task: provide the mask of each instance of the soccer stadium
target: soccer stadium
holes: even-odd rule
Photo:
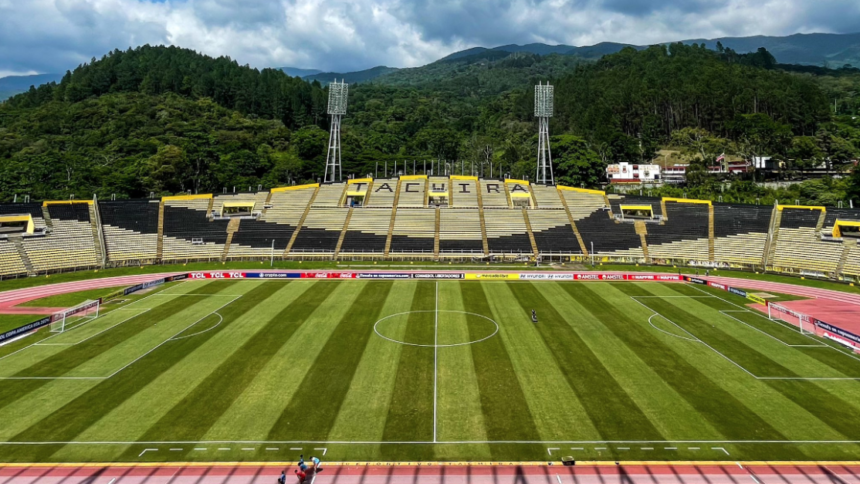
[[[45,316],[26,324],[4,325],[0,350],[0,452],[4,462],[279,462],[314,453],[336,462],[804,461],[849,460],[860,454],[860,294],[848,283],[860,277],[859,212],[824,207],[735,205],[688,199],[650,198],[516,180],[411,175],[388,179],[351,179],[345,182],[283,187],[254,193],[168,196],[153,200],[53,201],[1,205],[0,274],[10,279],[89,275],[80,280],[0,291],[0,311],[44,310]],[[741,277],[740,269],[794,274],[793,284]],[[108,277],[112,268],[140,268],[165,263],[163,272]],[[306,264],[328,261],[330,269],[269,269],[275,260]],[[839,279],[826,287],[805,285],[809,278]],[[183,264],[208,263],[203,270],[182,270]]]

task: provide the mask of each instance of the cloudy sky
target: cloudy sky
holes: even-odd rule
[[[379,65],[402,67],[422,65],[466,47],[538,42],[554,44],[588,45],[603,41],[643,44],[691,38],[756,35],[785,35],[798,32],[827,32],[844,33],[860,31],[860,1],[856,0],[0,0],[0,75],[62,72],[116,48],[124,49],[143,44],[171,44],[194,49],[213,56],[226,55],[255,67],[290,66],[339,71],[356,70]]]

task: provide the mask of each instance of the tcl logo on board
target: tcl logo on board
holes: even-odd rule
[[[240,272],[207,272],[205,273],[191,273],[190,276],[193,279],[225,279],[240,278],[244,278],[244,273]]]

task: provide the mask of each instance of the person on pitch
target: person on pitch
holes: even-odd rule
[[[299,484],[304,484],[304,482],[306,478],[306,474],[304,471],[300,470],[296,470],[294,471],[298,479]]]
[[[321,471],[320,464],[320,459],[314,456],[312,456],[311,460],[313,464],[313,469],[315,473]]]

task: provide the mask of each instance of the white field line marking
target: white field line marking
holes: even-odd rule
[[[181,451],[184,449],[180,448],[171,448],[168,450],[173,451]]]
[[[617,447],[618,450],[628,450],[631,448],[627,447]]]
[[[715,353],[734,365],[752,377],[758,380],[788,380],[811,381],[855,381],[860,380],[860,377],[790,377],[768,376],[760,376],[756,375],[729,357],[705,342],[692,333],[673,321],[648,306],[637,299],[641,296],[630,296],[633,300],[654,313],[653,315],[658,315],[692,337]],[[733,304],[727,301],[729,304]]]
[[[438,368],[438,307],[439,303],[438,298],[438,290],[439,284],[436,280],[435,289],[435,293],[434,332],[435,330],[434,339],[434,397],[433,420],[433,441],[437,442],[437,412]]]
[[[664,450],[677,450],[677,447],[664,447]]]
[[[693,342],[701,342],[698,340],[690,338],[680,335],[674,334],[659,328],[655,326],[652,320],[655,316],[663,317],[655,313],[650,316],[648,320],[649,323],[654,329],[664,333],[670,336],[682,339]]]
[[[642,447],[639,449],[644,450],[653,450],[653,447]]]
[[[555,450],[560,450],[560,449],[556,447],[551,447],[553,448],[547,448],[548,455],[552,456],[552,451]]]
[[[584,448],[580,447],[571,447],[571,450],[584,450]]]
[[[238,296],[195,321],[182,329],[169,338],[163,341],[122,367],[107,376],[99,377],[0,377],[0,380],[104,380],[109,379],[151,353],[183,332],[197,324],[214,313],[216,313],[228,305],[237,300],[242,296]]]
[[[158,449],[156,448],[145,448],[139,455],[140,458],[142,456],[147,452],[153,451],[152,452],[158,451]]]
[[[314,450],[321,450],[323,451],[322,455],[325,456],[327,451],[327,448],[314,448]]]
[[[562,481],[559,475],[557,473],[556,476],[558,484],[562,484]]]
[[[223,317],[218,312],[209,313],[217,315],[219,318],[219,322],[213,326],[205,330],[183,336],[175,337],[169,339],[174,341],[183,339],[202,334],[218,327],[223,321]]]
[[[290,450],[295,450],[293,451],[298,450],[302,450],[302,448],[290,448]]]
[[[731,312],[744,312],[756,314],[751,311],[725,311],[721,310],[720,312],[725,316],[734,320],[777,341],[782,344],[789,347],[828,347],[830,346],[822,343],[811,345],[800,345],[790,344],[784,341],[779,338],[764,331],[729,314],[726,313]],[[765,318],[760,313],[758,316]]]
[[[551,441],[495,440],[475,440],[445,441],[441,440],[435,443],[448,445],[455,444],[540,444],[544,445],[557,444],[567,445],[586,444],[594,445],[605,444],[744,444],[782,444],[789,445],[802,444],[835,445],[860,444],[860,440],[628,440],[594,441],[560,440]],[[261,444],[305,444],[352,445],[378,445],[382,444],[399,445],[433,444],[433,441],[369,441],[365,440],[347,441],[268,441],[260,440],[244,441],[217,440],[213,441],[39,441],[17,442],[0,442],[0,447],[23,446],[55,445],[185,445],[242,444],[246,445]],[[723,447],[712,447],[713,450],[722,450],[727,453]],[[571,447],[572,450],[583,450],[583,447]],[[302,448],[290,448],[290,450],[302,450]],[[698,448],[688,447],[693,450]]]
[[[743,466],[738,462],[735,463],[737,464],[739,468],[743,470]]]
[[[36,343],[24,347],[14,352],[0,358],[2,360],[36,345],[64,333],[58,333],[48,337]],[[127,309],[131,306],[141,302],[151,297],[163,295],[162,292],[158,292],[146,296],[130,303],[120,308],[115,309],[112,311],[123,309]],[[167,295],[182,296],[210,296],[208,297],[219,296],[224,297],[227,295],[217,295],[195,294],[169,294]],[[74,328],[81,326],[82,325],[78,325]]]
[[[195,448],[192,450],[197,451],[205,451],[208,449],[206,448]]]
[[[715,450],[720,450],[726,454],[726,455],[730,455],[728,451],[723,447],[713,447],[710,449]]]
[[[113,484],[116,480],[118,478],[112,478],[109,482],[108,484]]]
[[[395,317],[416,313],[425,313],[434,312],[434,310],[418,310],[414,311],[408,311],[392,314],[379,319],[374,325],[374,331],[376,335],[384,339],[398,344],[421,347],[433,347],[440,348],[462,346],[474,344],[484,341],[496,335],[499,331],[500,327],[498,323],[492,319],[484,315],[465,311],[453,310],[443,310],[435,312],[455,313],[469,315],[479,317],[487,320],[495,325],[495,331],[491,334],[480,339],[475,340],[462,343],[445,344],[443,345],[419,344],[396,340],[388,337],[379,332],[378,325],[382,322]]]
[[[228,451],[231,449],[229,448],[218,448],[219,451]]]
[[[73,343],[48,343],[38,342],[34,345],[47,346],[72,346],[80,344],[87,341],[92,338],[99,335],[124,323],[151,310],[151,308],[145,308],[139,313],[131,316],[123,320],[84,339]],[[61,335],[81,326],[80,324],[62,333],[60,333],[46,339],[46,340]]]
[[[253,451],[256,449],[252,448],[242,448],[243,451]]]
[[[108,376],[105,378],[111,378],[123,370],[154,351],[186,330],[197,324],[211,314],[221,310],[228,305],[238,300],[241,296],[240,297],[236,297],[194,322],[184,328],[169,338],[154,347],[145,353]]]

